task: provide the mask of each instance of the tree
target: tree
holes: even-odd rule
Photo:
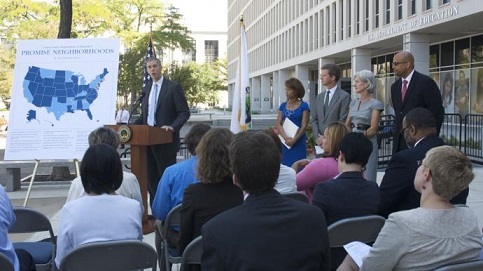
[[[180,84],[184,91],[189,105],[194,106],[199,103],[216,103],[216,99],[218,98],[218,91],[226,89],[227,81],[223,77],[220,72],[219,66],[211,63],[198,64],[194,62],[190,62],[182,66],[180,66],[175,63],[172,64],[168,71],[166,71],[166,76]]]
[[[13,75],[14,61],[13,50],[9,49],[2,45],[0,45],[0,63],[3,63],[0,66],[0,97],[8,109],[10,104],[7,100],[10,98],[11,88],[13,81]]]
[[[70,38],[71,36],[72,20],[72,0],[60,0],[60,20],[59,27],[58,38]]]

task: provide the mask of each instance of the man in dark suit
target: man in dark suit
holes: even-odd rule
[[[436,135],[438,135],[444,118],[444,109],[442,103],[441,94],[439,89],[435,82],[429,77],[414,70],[414,58],[412,54],[408,52],[403,51],[398,53],[394,56],[392,65],[394,74],[400,78],[393,83],[391,87],[391,99],[395,114],[395,126],[393,148],[393,154],[402,150],[407,149],[407,145],[401,132],[403,119],[410,110],[417,107],[421,107],[429,109],[434,115],[437,130]]]
[[[273,140],[267,135],[262,132],[247,131],[237,134],[230,147],[230,163],[233,174],[233,182],[239,186],[247,195],[245,202],[241,205],[224,212],[215,217],[204,225],[202,229],[203,242],[202,267],[203,271],[220,270],[296,270],[300,271],[330,270],[330,256],[326,221],[322,212],[317,207],[284,197],[273,188],[277,180],[280,168],[281,156]]]
[[[173,143],[149,146],[147,151],[148,185],[148,189],[150,196],[150,203],[153,203],[160,178],[167,167],[176,163],[176,158],[180,145],[180,130],[185,123],[190,118],[190,113],[184,93],[180,85],[163,77],[161,71],[162,66],[160,60],[156,58],[149,58],[146,62],[146,67],[148,72],[152,79],[152,83],[145,86],[143,90],[145,94],[142,100],[142,108],[140,120],[142,124],[159,127],[164,130],[173,132]]]
[[[428,109],[422,108],[415,108],[408,112],[403,121],[403,127],[401,131],[410,148],[394,154],[389,162],[380,186],[380,197],[379,214],[386,217],[390,214],[394,212],[416,208],[420,206],[420,194],[414,187],[413,181],[420,163],[424,158],[427,151],[435,147],[445,145],[443,141],[437,134],[437,125],[434,116]],[[454,204],[466,204],[466,199],[470,190],[466,189],[450,201]]]
[[[322,84],[326,89],[321,93],[317,95],[315,103],[311,103],[311,123],[314,137],[318,146],[322,146],[322,136],[327,125],[333,122],[345,122],[349,111],[349,107],[351,100],[350,95],[339,87],[337,85],[341,75],[341,70],[336,64],[325,64],[321,69],[320,79]]]

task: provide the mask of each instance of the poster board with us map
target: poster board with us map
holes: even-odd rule
[[[18,42],[14,73],[14,77],[5,154],[5,160],[58,159],[82,159],[84,153],[88,146],[87,136],[92,130],[103,125],[115,123],[115,117],[119,60],[119,39],[57,39],[53,40],[23,40]]]

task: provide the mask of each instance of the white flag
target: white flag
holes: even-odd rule
[[[234,91],[232,110],[232,115],[230,129],[234,134],[251,128],[251,104],[249,80],[248,69],[248,56],[246,40],[245,29],[243,22],[241,26],[240,43],[240,53],[238,61]]]

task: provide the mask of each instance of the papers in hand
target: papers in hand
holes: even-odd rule
[[[287,137],[294,138],[298,131],[299,127],[288,118],[285,118],[285,119],[284,123],[282,127]],[[280,134],[278,135],[283,144],[289,149],[291,149],[291,146],[288,146],[282,136]]]
[[[359,267],[361,267],[363,262],[363,258],[364,258],[368,255],[371,248],[372,247],[364,243],[358,241],[354,241],[343,246],[344,248],[351,257]]]

